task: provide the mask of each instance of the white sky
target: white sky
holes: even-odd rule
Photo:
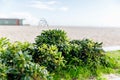
[[[45,18],[47,21],[49,25],[57,25],[74,26],[97,26],[101,27],[108,26],[119,27],[120,25],[120,0],[0,0],[0,18],[21,18],[25,19],[24,23],[27,23],[33,25],[37,25],[39,21],[41,18]]]

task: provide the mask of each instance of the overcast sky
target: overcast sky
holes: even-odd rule
[[[28,23],[33,25],[37,25],[39,21],[41,18],[45,18],[47,21],[49,25],[57,25],[74,26],[120,26],[120,0],[0,0],[0,18],[20,18],[25,19],[24,23]]]

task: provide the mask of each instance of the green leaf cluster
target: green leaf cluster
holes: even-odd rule
[[[33,55],[34,62],[38,63],[43,66],[46,66],[47,68],[50,72],[58,69],[62,67],[63,65],[64,67],[64,60],[65,62],[63,55],[62,57],[62,53],[58,51],[58,48],[54,45],[43,44],[37,48],[36,49],[37,53],[36,51]]]
[[[31,44],[27,42],[23,43],[19,42],[10,43],[8,39],[4,38],[1,38],[0,41],[0,79],[3,80],[42,80],[40,79],[44,80],[48,79],[49,75],[49,74],[45,67],[41,66],[38,64],[33,62],[32,56],[28,54],[28,50],[31,46]]]
[[[66,34],[67,33],[62,30],[61,30],[57,29],[59,30],[54,29],[52,30],[46,30],[42,31],[42,33],[35,38],[35,44],[39,46],[40,45],[44,43],[46,44],[53,45],[62,44],[63,42],[63,44],[67,42],[68,40],[68,39]]]

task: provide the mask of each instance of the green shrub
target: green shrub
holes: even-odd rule
[[[100,68],[100,70],[102,69],[106,70],[108,73],[108,68],[115,68],[117,65],[117,61],[113,58],[110,57],[105,54],[103,49],[102,48],[102,43],[95,42],[91,40],[87,39],[82,39],[84,40],[74,40],[69,42],[72,44],[72,50],[70,51],[70,55],[72,55],[70,64],[71,64],[71,63],[75,65],[79,65],[85,67],[85,66],[89,68],[92,72],[92,74],[97,75],[98,75],[103,71],[99,71]]]
[[[61,52],[58,52],[58,51],[57,47],[53,45],[44,44],[40,46],[36,49],[36,51],[33,55],[34,62],[39,63],[39,64],[47,67],[47,70],[51,71],[49,72],[59,69],[64,66],[64,61],[65,63],[64,58],[65,57],[63,57]]]
[[[87,65],[93,67],[98,67],[96,66],[100,65],[100,59],[102,56],[106,56],[102,53],[104,52],[102,48],[102,43],[95,42],[89,39],[84,39],[82,40],[73,40],[66,44],[60,44],[58,45],[58,49],[61,53],[62,51],[62,57],[63,55],[66,61],[67,61],[66,65],[73,66],[80,66]]]
[[[0,76],[3,76],[0,78],[3,78],[3,80],[6,80],[4,79],[9,80],[41,80],[41,79],[45,80],[50,78],[48,72],[45,68],[46,67],[41,67],[41,66],[37,64],[32,62],[32,56],[28,54],[27,47],[28,49],[29,45],[28,43],[24,43],[16,42],[14,43],[12,45],[12,43],[9,45],[8,46],[2,45],[0,51],[0,61],[1,59],[0,63],[1,62],[0,71],[1,69],[0,73],[1,72]],[[2,66],[6,66],[3,68],[1,68]]]
[[[65,32],[62,30],[52,29],[54,30],[47,30],[42,32],[41,35],[37,36],[35,39],[35,46],[33,50],[35,50],[30,52],[30,53],[32,52],[33,57],[34,61],[40,64],[41,65],[42,65],[46,66],[49,71],[51,72],[51,71],[59,69],[65,65],[65,59],[64,61],[63,51],[62,53],[59,47],[63,46],[62,45],[63,43],[63,45],[68,43],[69,41],[67,37],[66,32]],[[70,53],[67,51],[66,51],[66,52]]]
[[[55,45],[59,44],[63,44],[69,41],[68,40],[66,33],[62,30],[52,29],[54,30],[47,30],[42,32],[40,36],[39,34],[35,39],[35,44],[39,46],[39,45],[44,44]]]
[[[86,79],[91,76],[101,74],[101,71],[106,72],[108,72],[107,73],[112,71],[112,68],[116,68],[117,62],[115,59],[108,56],[104,54],[104,52],[102,48],[102,43],[95,42],[89,39],[77,40],[75,40],[69,41],[67,37],[65,32],[62,30],[46,30],[41,33],[41,35],[38,35],[35,40],[35,43],[33,44],[26,42],[23,43],[19,42],[10,43],[10,42],[8,39],[4,38],[0,38],[0,79],[3,80],[47,80],[52,79],[52,78],[48,71],[49,71],[54,74],[55,74],[53,79],[59,79],[57,80],[63,79],[67,80],[72,79]],[[82,75],[85,78],[81,78]]]
[[[36,63],[43,63],[43,64],[42,65],[44,64],[46,66],[45,64],[47,64],[47,66],[50,70],[50,68],[48,66],[52,64],[53,62],[51,58],[52,63],[48,64],[50,62],[46,61],[46,63],[45,63],[42,62],[44,62],[41,57],[43,55],[42,52],[45,56],[46,55],[45,53],[47,53],[48,53],[49,49],[49,48],[47,47],[48,49],[44,49],[46,50],[46,52],[41,51],[37,48],[39,47],[43,47],[43,44],[47,44],[47,46],[49,45],[49,46],[51,45],[55,45],[58,50],[58,52],[61,52],[61,56],[65,58],[64,59],[66,62],[66,66],[80,66],[87,65],[91,68],[92,67],[94,69],[101,65],[106,59],[103,59],[105,55],[102,53],[104,52],[102,48],[102,43],[95,42],[89,39],[77,40],[75,40],[69,41],[67,37],[65,32],[61,30],[46,30],[41,33],[41,35],[37,36],[37,38],[35,40],[36,49],[34,54],[34,60],[38,62]],[[50,66],[52,69],[53,70],[55,69]],[[39,56],[40,58],[37,57]],[[104,61],[101,61],[102,60]]]
[[[92,68],[96,68],[100,63],[100,59],[104,54],[103,55],[102,43],[95,42],[91,40],[87,39],[82,39],[84,40],[79,41],[81,40],[74,40],[70,42],[72,45],[72,49],[70,53],[70,56],[71,54],[74,61],[75,59],[74,63],[78,62],[79,65],[79,61],[80,63],[82,59],[82,62],[85,64],[83,65],[88,65],[92,67]]]
[[[118,67],[118,61],[116,59],[106,55],[105,55],[101,57],[100,60],[102,66],[105,67],[110,68],[114,68]]]

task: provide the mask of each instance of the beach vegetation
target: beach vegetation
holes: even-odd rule
[[[0,79],[3,80],[42,80],[40,79],[44,80],[49,79],[49,74],[45,67],[44,66],[40,66],[39,64],[32,62],[32,56],[28,54],[28,53],[27,49],[29,48],[31,44],[30,44],[27,42],[23,43],[19,42],[12,43],[11,44],[9,40],[5,38],[1,38],[0,41]]]
[[[51,45],[63,44],[67,42],[68,42],[68,38],[65,31],[57,29],[58,30],[52,29],[54,30],[43,30],[42,33],[35,38],[35,44],[39,46],[40,45],[45,44],[43,43]]]
[[[74,40],[69,40],[65,31],[57,29],[52,29],[54,30],[46,30],[36,37],[34,43],[24,42],[20,42],[16,41],[11,43],[8,38],[0,38],[0,79],[3,80],[85,80],[90,79],[90,80],[94,79],[99,80],[104,80],[106,79],[102,77],[103,74],[116,73],[120,73],[120,51],[114,52],[106,52],[102,49],[102,45],[103,43],[96,42],[90,39]],[[116,54],[111,54],[114,53]]]

